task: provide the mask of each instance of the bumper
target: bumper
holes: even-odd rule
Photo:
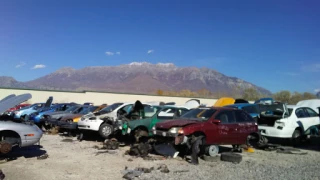
[[[78,123],[74,122],[70,123],[71,122],[59,121],[58,122],[58,126],[63,129],[67,129],[74,130],[78,128]]]
[[[177,137],[178,135],[178,133],[171,133],[166,131],[154,130],[152,132],[154,136],[158,136],[169,137]]]
[[[292,135],[295,129],[295,126],[294,128],[290,127],[282,127],[282,129],[278,127],[272,127],[262,126],[258,126],[259,131],[262,136],[272,137],[279,138],[292,138]]]
[[[101,123],[96,122],[92,121],[91,121],[87,120],[89,121],[79,121],[78,124],[78,129],[82,130],[97,131],[98,131],[101,124]]]

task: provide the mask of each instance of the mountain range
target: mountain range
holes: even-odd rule
[[[160,89],[166,91],[178,91],[183,90],[197,91],[201,89],[205,89],[214,92],[232,93],[235,89],[239,89],[243,90],[249,88],[255,88],[259,92],[266,95],[270,95],[271,92],[263,88],[238,78],[234,77],[230,77],[223,74],[212,69],[191,67],[178,67],[171,63],[163,63],[153,64],[145,62],[133,62],[133,63],[116,66],[102,66],[86,67],[78,70],[70,67],[66,67],[44,76],[27,82],[19,82],[12,77],[0,76],[0,87],[17,88],[48,89],[53,90],[62,90],[81,91],[85,90],[92,91],[117,92],[126,93],[136,93],[151,94]]]

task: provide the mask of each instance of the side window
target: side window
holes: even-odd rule
[[[133,105],[129,105],[125,106],[122,108],[120,108],[128,113],[131,111]]]
[[[305,118],[309,116],[305,113],[304,109],[300,108],[296,110],[295,113],[298,118]]]
[[[236,117],[236,121],[239,123],[254,122],[254,120],[247,112],[239,110],[237,110],[236,112],[235,110]]]
[[[225,124],[236,123],[236,120],[234,116],[234,111],[225,111],[221,112],[214,118],[221,121],[221,123]]]
[[[309,115],[309,117],[318,117],[318,115],[314,110],[309,108],[305,108],[306,111]]]
[[[180,112],[180,116],[184,114],[190,110],[187,109],[179,109],[178,111]]]
[[[175,113],[175,109],[171,108],[166,108],[162,110],[161,110],[158,115],[157,118],[160,119],[171,119],[173,118]]]

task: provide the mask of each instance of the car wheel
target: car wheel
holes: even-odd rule
[[[219,152],[219,146],[217,145],[210,145],[206,147],[205,150],[206,155],[213,157],[217,156]]]
[[[138,141],[142,140],[142,137],[148,137],[148,132],[144,130],[138,129],[137,129],[134,134],[136,142],[140,142]]]
[[[246,145],[249,147],[257,147],[260,139],[258,135],[253,134],[249,134],[251,135],[248,135],[246,142]]]
[[[12,149],[12,145],[7,141],[3,140],[5,141],[1,141],[0,144],[0,153],[5,154],[9,153]]]
[[[295,146],[300,144],[301,138],[301,131],[298,129],[297,129],[293,132],[292,137],[292,145]]]
[[[236,163],[240,163],[242,160],[242,156],[239,154],[227,152],[226,153],[222,153],[221,156],[221,161],[224,161]]]
[[[102,124],[99,129],[99,133],[101,137],[102,136],[103,138],[107,138],[110,136],[113,131],[113,127],[111,125],[107,124]]]

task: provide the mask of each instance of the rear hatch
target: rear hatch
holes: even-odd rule
[[[275,122],[276,121],[281,119],[286,118],[289,116],[289,112],[287,107],[286,104],[282,103],[276,103],[272,104],[259,104],[260,116],[258,119],[258,125],[261,126],[274,126]]]

